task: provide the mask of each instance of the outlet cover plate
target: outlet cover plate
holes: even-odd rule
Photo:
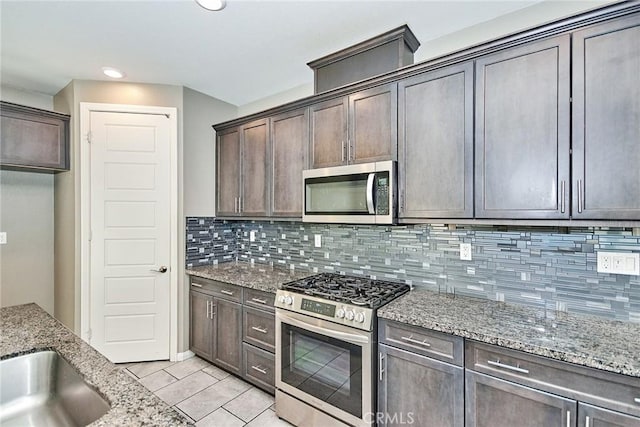
[[[640,275],[640,253],[611,252],[605,251],[597,251],[597,272],[602,273],[629,275]]]
[[[7,244],[7,233],[5,232],[0,232],[0,244]]]
[[[460,259],[462,260],[471,261],[472,259],[472,250],[471,243],[460,243]]]
[[[320,248],[322,244],[322,235],[320,234],[315,234],[314,237],[314,245],[316,248]]]

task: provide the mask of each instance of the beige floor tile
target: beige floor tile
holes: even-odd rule
[[[194,420],[175,406],[172,406],[172,410],[173,409],[183,417],[190,423],[193,424],[195,424],[195,420]]]
[[[232,414],[246,422],[248,422],[270,407],[274,402],[274,398],[270,395],[256,388],[252,387],[252,388],[224,405],[223,407]]]
[[[209,366],[209,363],[202,359],[198,357],[193,357],[184,361],[176,363],[169,367],[165,369],[168,373],[175,377],[179,379],[183,378],[197,371]]]
[[[142,362],[133,364],[127,368],[131,372],[139,378],[142,378],[153,373],[168,367],[174,364],[174,362],[166,361],[155,361],[151,362]]]
[[[177,379],[163,370],[160,370],[141,379],[138,381],[151,391],[156,391],[164,387],[177,381]]]
[[[203,369],[204,372],[220,380],[227,378],[230,374],[222,369],[219,368],[213,365],[211,365]]]
[[[215,378],[200,371],[194,373],[163,388],[162,388],[154,393],[169,405],[174,405],[190,397],[217,382]]]
[[[244,421],[237,418],[222,408],[219,409],[208,415],[196,423],[196,427],[241,427],[245,425]]]
[[[231,376],[218,382],[204,390],[179,403],[177,407],[192,418],[197,421],[214,411],[250,388],[248,384],[234,377]],[[204,375],[208,375],[203,372],[198,372]]]
[[[246,427],[289,427],[292,425],[287,422],[278,418],[275,411],[268,409],[253,419],[250,423],[246,424]]]

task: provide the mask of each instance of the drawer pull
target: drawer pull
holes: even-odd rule
[[[193,287],[202,288],[202,285],[197,283],[193,283],[191,284]]]
[[[252,298],[251,301],[261,304],[265,305],[267,304],[267,300],[263,299],[256,298]]]
[[[267,373],[267,371],[259,366],[253,366],[252,364],[251,368],[256,371],[264,375],[268,374]]]
[[[567,411],[567,427],[571,427],[571,412],[569,411]]]
[[[222,289],[220,292],[223,294],[231,296],[235,295],[234,294],[234,292]]]
[[[529,370],[515,366],[510,365],[501,363],[498,359],[498,361],[493,361],[489,360],[486,364],[493,366],[525,374],[529,374]]]
[[[412,339],[413,335],[408,336],[410,337],[406,337],[402,336],[401,339],[407,342],[424,346],[428,348],[432,346],[430,344],[426,342],[426,339],[422,341],[417,340],[413,338]]]
[[[587,416],[585,418],[585,427],[590,427],[590,418],[591,417]]]
[[[634,401],[636,404],[640,404],[640,398],[634,398]]]
[[[268,333],[268,331],[265,327],[265,329],[255,326],[254,325],[251,329],[261,333],[266,334]]]

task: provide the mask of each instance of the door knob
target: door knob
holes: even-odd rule
[[[168,271],[168,268],[165,266],[161,266],[160,268],[156,269],[151,269],[150,271],[162,273],[164,273]]]

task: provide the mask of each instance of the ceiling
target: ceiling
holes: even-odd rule
[[[3,85],[53,95],[73,79],[108,80],[101,72],[103,65],[121,68],[127,74],[126,81],[183,85],[238,106],[311,82],[314,75],[305,63],[407,23],[419,40],[425,42],[540,2],[512,0],[492,1],[469,0],[465,1],[253,1],[230,0],[222,12],[207,12],[191,0],[163,1],[14,1],[0,0],[1,48],[0,78]],[[415,56],[417,61],[429,54],[418,49]]]

